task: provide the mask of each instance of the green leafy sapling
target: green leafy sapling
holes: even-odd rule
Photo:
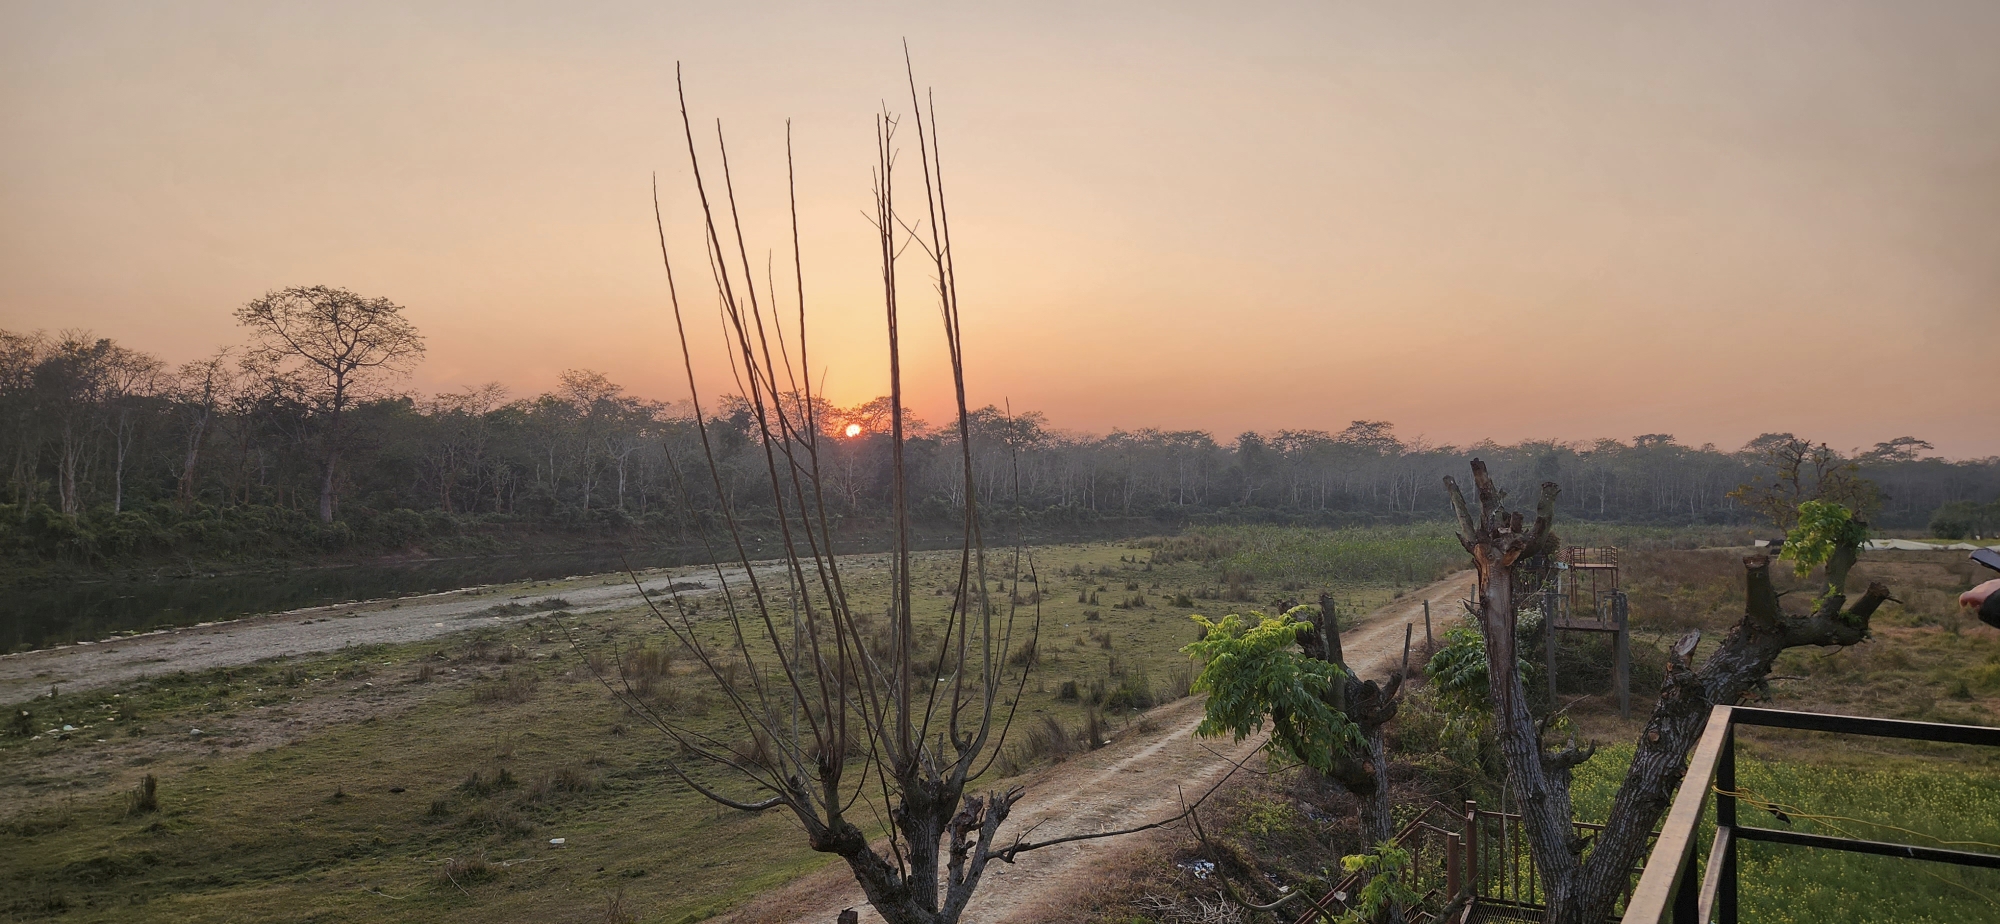
[[[1395,911],[1408,907],[1421,898],[1405,881],[1401,873],[1413,865],[1411,852],[1384,842],[1359,854],[1342,857],[1342,868],[1350,873],[1363,873],[1367,881],[1342,914],[1321,920],[1333,924],[1374,924],[1391,918]]]
[[[1275,618],[1252,612],[1255,624],[1234,613],[1216,622],[1198,614],[1192,617],[1205,631],[1204,638],[1181,649],[1204,663],[1191,690],[1209,694],[1205,715],[1196,732],[1203,737],[1231,734],[1239,741],[1262,729],[1268,717],[1273,731],[1266,747],[1275,755],[1297,761],[1324,772],[1331,772],[1336,755],[1366,747],[1359,729],[1322,696],[1335,683],[1345,683],[1347,675],[1340,666],[1305,656],[1297,647],[1300,633],[1311,625],[1294,617],[1306,607],[1298,607]]]
[[[1798,525],[1789,531],[1779,557],[1792,562],[1795,575],[1802,578],[1821,565],[1826,566],[1827,586],[1815,606],[1833,596],[1844,592],[1847,576],[1868,536],[1867,524],[1846,507],[1834,502],[1811,500],[1798,505]]]

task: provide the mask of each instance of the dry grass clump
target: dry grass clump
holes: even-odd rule
[[[133,816],[158,812],[159,808],[157,793],[157,778],[150,773],[143,776],[132,792],[128,796],[127,814]]]
[[[1096,708],[1086,710],[1082,724],[1071,730],[1053,716],[1043,715],[1039,721],[1026,723],[1013,744],[1002,752],[995,765],[1001,776],[1013,776],[1040,763],[1059,763],[1077,755],[1101,747],[1108,742],[1110,728]]]
[[[508,671],[499,677],[480,680],[474,684],[470,697],[474,703],[484,705],[525,703],[534,697],[538,684],[538,677],[532,668],[521,668]]]
[[[439,885],[459,888],[498,879],[507,869],[502,865],[489,862],[484,855],[473,857],[449,858],[444,861],[436,875]]]
[[[748,765],[767,768],[774,766],[776,761],[772,743],[761,731],[753,729],[749,736],[739,741],[730,748],[736,760]]]
[[[525,791],[521,799],[528,803],[546,802],[564,795],[586,793],[596,790],[598,783],[597,775],[580,765],[572,764],[538,775]]]
[[[468,829],[509,839],[525,836],[533,832],[533,824],[517,810],[507,805],[483,805],[471,812],[462,824]]]
[[[682,690],[673,675],[673,652],[670,648],[642,646],[621,652],[617,666],[618,678],[631,694],[641,699],[658,704],[671,706],[680,700]]]

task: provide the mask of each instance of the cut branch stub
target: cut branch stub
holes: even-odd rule
[[[1494,485],[1483,460],[1473,459],[1471,466],[1480,508],[1478,519],[1474,519],[1456,480],[1448,475],[1443,480],[1460,525],[1458,539],[1473,557],[1482,577],[1486,577],[1490,569],[1511,567],[1522,557],[1538,549],[1548,535],[1559,487],[1554,482],[1543,482],[1537,504],[1537,517],[1530,528],[1521,513],[1506,511],[1501,505],[1506,495]]]

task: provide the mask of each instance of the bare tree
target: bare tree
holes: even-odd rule
[[[1558,488],[1553,482],[1543,482],[1533,522],[1507,509],[1482,460],[1470,463],[1480,509],[1476,519],[1454,479],[1444,481],[1458,519],[1461,543],[1472,556],[1479,579],[1474,613],[1485,642],[1495,727],[1513,790],[1522,808],[1524,834],[1547,891],[1546,922],[1582,924],[1607,920],[1657,822],[1668,806],[1713,706],[1734,704],[1764,683],[1777,656],[1792,646],[1850,646],[1868,638],[1870,616],[1890,595],[1886,587],[1872,583],[1851,608],[1844,588],[1859,551],[1859,532],[1840,534],[1826,566],[1828,590],[1806,615],[1786,615],[1772,586],[1769,559],[1761,554],[1746,557],[1746,613],[1698,669],[1693,660],[1701,633],[1691,632],[1672,647],[1666,680],[1652,715],[1636,743],[1632,764],[1615,797],[1606,827],[1592,842],[1579,836],[1572,824],[1571,773],[1596,750],[1571,740],[1553,749],[1542,739],[1548,724],[1532,716],[1516,652],[1517,597],[1534,579],[1524,564],[1557,546],[1551,527]]]
[[[671,770],[686,784],[719,804],[746,811],[784,810],[796,818],[812,848],[844,859],[870,902],[890,924],[947,924],[961,918],[989,863],[1051,844],[1117,832],[1028,842],[999,833],[1024,790],[966,791],[997,757],[1027,673],[1007,657],[1033,642],[1037,619],[1011,605],[999,612],[987,596],[989,564],[976,504],[968,493],[955,589],[932,615],[943,628],[935,649],[921,648],[911,572],[909,482],[904,454],[899,254],[914,242],[925,256],[954,376],[965,478],[972,478],[954,263],[935,143],[924,114],[916,117],[924,193],[922,217],[913,227],[896,208],[896,117],[878,117],[875,212],[889,348],[891,471],[895,535],[886,621],[856,610],[833,546],[821,467],[822,405],[812,394],[804,292],[792,206],[796,321],[787,325],[775,292],[755,288],[719,123],[720,190],[708,185],[683,96],[681,112],[710,267],[744,414],[762,467],[760,491],[773,516],[781,556],[774,566],[753,564],[749,538],[720,475],[715,423],[703,412],[663,219],[659,237],[704,466],[671,465],[685,497],[691,495],[690,477],[707,475],[722,506],[718,530],[700,533],[718,559],[735,559],[737,569],[714,568],[726,620],[719,642],[706,637],[677,593],[655,613],[712,678],[749,744],[746,748],[702,732],[618,682],[612,692],[677,744]],[[1017,550],[1004,573],[1034,578],[1033,558]],[[873,844],[864,826],[870,818],[888,822],[887,844]],[[738,784],[719,784],[694,764],[723,772]]]
[[[425,352],[422,336],[402,315],[402,307],[384,298],[367,298],[343,289],[314,286],[273,291],[235,310],[237,321],[251,330],[254,340],[252,350],[288,372],[313,409],[319,427],[319,513],[322,522],[333,522],[336,505],[336,469],[345,439],[343,415],[357,400],[374,396],[392,375],[407,371]]]

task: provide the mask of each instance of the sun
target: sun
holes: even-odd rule
[[[859,424],[849,424],[845,429],[845,435],[851,438],[860,435],[862,428]]]

